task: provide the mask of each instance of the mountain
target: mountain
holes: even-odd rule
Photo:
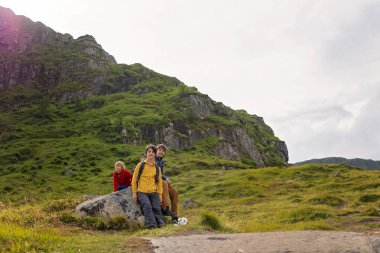
[[[165,143],[172,149],[167,162],[177,165],[172,169],[177,171],[195,167],[200,169],[214,167],[225,169],[234,168],[255,168],[269,166],[285,166],[288,160],[288,153],[286,143],[278,139],[261,117],[249,114],[242,110],[234,110],[187,86],[176,78],[160,74],[139,64],[118,64],[112,56],[105,52],[92,36],[87,35],[74,39],[71,35],[58,33],[39,22],[34,22],[23,16],[17,16],[9,9],[0,6],[0,176],[3,193],[9,197],[14,189],[12,181],[22,179],[18,189],[31,189],[28,182],[46,186],[47,192],[56,187],[63,191],[77,191],[91,188],[93,183],[108,183],[109,171],[103,169],[109,167],[118,159],[124,160],[131,169],[138,162],[147,143]],[[65,185],[57,184],[63,180],[67,180]],[[82,186],[78,187],[78,180],[84,182]]]
[[[376,161],[369,159],[362,159],[358,158],[352,159],[348,159],[340,157],[326,157],[328,158],[313,159],[295,163],[294,165],[313,164],[318,164],[316,163],[323,164],[342,164],[342,163],[355,167],[371,170],[380,170],[380,161]]]
[[[342,165],[324,165],[318,164],[288,167],[288,154],[285,142],[279,140],[261,117],[250,115],[242,110],[234,110],[185,85],[178,79],[157,73],[139,64],[118,64],[89,34],[75,39],[68,34],[59,34],[42,24],[14,14],[10,9],[0,8],[0,252],[114,252],[122,249],[128,252],[145,251],[152,248],[139,236],[149,237],[182,234],[188,231],[251,232],[298,230],[335,230],[375,232],[379,229],[380,195],[379,171],[367,171]],[[72,212],[78,204],[97,195],[113,192],[112,174],[116,160],[125,161],[127,170],[133,170],[143,154],[144,146],[150,142],[167,144],[170,148],[167,153],[165,171],[180,193],[180,216],[188,218],[189,223],[181,228],[169,225],[163,230],[143,230],[123,217],[108,218],[100,217],[75,217]]]

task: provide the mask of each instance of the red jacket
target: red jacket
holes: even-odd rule
[[[119,186],[131,186],[132,176],[133,176],[128,170],[122,169],[120,173],[114,172],[113,175],[114,188],[114,192],[117,191]]]

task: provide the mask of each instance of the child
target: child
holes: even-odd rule
[[[162,214],[166,216],[170,216],[172,217],[172,221],[177,222],[178,218],[178,212],[179,194],[176,188],[172,185],[171,181],[164,173],[164,163],[163,158],[165,157],[167,148],[164,144],[159,144],[156,146],[157,150],[156,156],[155,158],[156,164],[160,167],[162,176],[163,186],[163,202],[162,206],[163,206]],[[171,206],[171,210],[169,210],[169,206]]]
[[[117,161],[114,166],[115,170],[115,171],[113,174],[113,178],[114,192],[117,191],[128,188],[131,184],[132,179],[132,175],[129,171],[125,169],[125,165],[123,162],[119,161]]]

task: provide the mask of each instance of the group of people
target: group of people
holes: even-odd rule
[[[145,218],[145,224],[148,229],[152,229],[158,227],[162,227],[166,225],[163,216],[171,216],[173,222],[178,222],[178,192],[172,184],[170,179],[164,174],[164,159],[167,149],[164,144],[159,144],[156,146],[149,144],[145,150],[145,156],[140,163],[137,164],[133,175],[127,170],[126,170],[123,162],[119,161],[115,162],[115,171],[113,175],[114,191],[125,189],[131,186],[133,194],[133,200],[135,204],[140,204]]]

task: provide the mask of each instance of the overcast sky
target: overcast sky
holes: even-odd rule
[[[93,35],[99,44],[120,63],[132,64],[138,62],[158,72],[176,77],[188,85],[197,87],[200,92],[208,94],[211,98],[235,109],[243,109],[252,114],[262,116],[278,137],[287,143],[291,162],[331,156],[380,160],[380,1],[366,0],[330,0],[326,1],[308,0],[256,0],[190,0],[186,1],[176,0],[67,0],[63,1],[39,0],[1,0],[0,5],[10,8],[18,15],[24,15],[35,21],[39,21],[59,32],[72,34],[75,38],[85,34]]]

